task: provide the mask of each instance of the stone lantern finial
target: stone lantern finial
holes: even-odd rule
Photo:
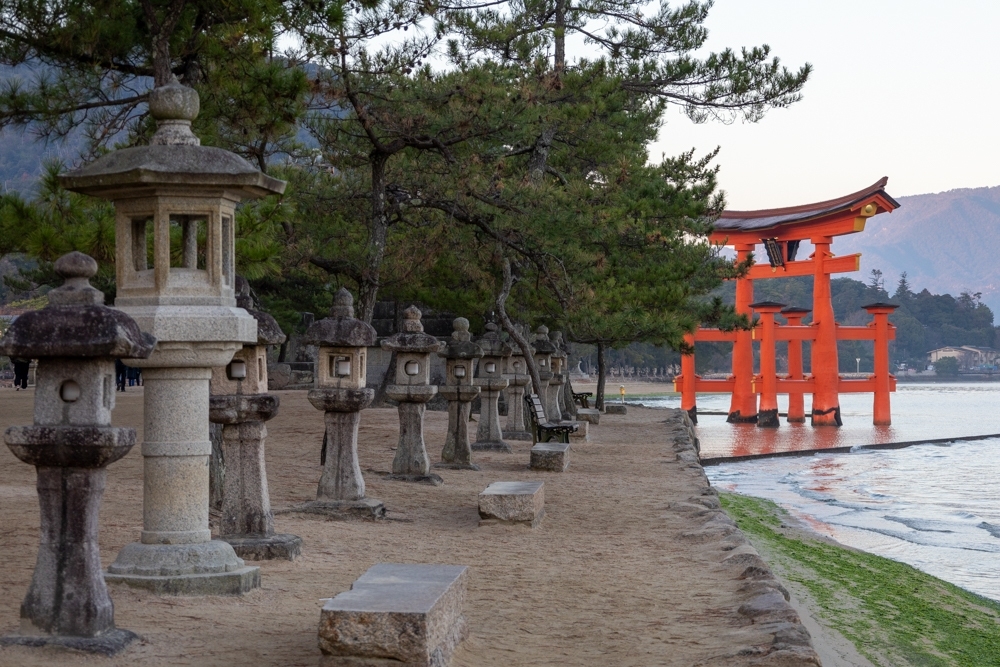
[[[452,339],[459,342],[466,342],[471,340],[471,335],[469,331],[470,324],[468,319],[461,317],[454,319],[453,324],[454,330],[452,334]]]
[[[59,258],[55,263],[54,267],[56,271],[65,281],[63,285],[50,291],[48,297],[50,304],[59,306],[80,305],[104,305],[104,294],[90,285],[89,279],[96,275],[98,268],[97,262],[89,256],[83,253],[74,251]]]
[[[404,312],[403,332],[414,333],[423,332],[424,328],[421,321],[422,313],[416,306],[409,306]]]
[[[335,293],[330,311],[330,317],[335,318],[355,318],[354,303],[353,295],[346,288],[342,287]]]
[[[548,335],[550,330],[544,325],[540,325],[536,330],[536,340],[549,340]]]
[[[181,84],[173,76],[168,84],[154,88],[149,94],[148,103],[150,114],[157,122],[157,130],[150,141],[150,145],[183,145],[200,146],[200,140],[191,130],[192,121],[197,117],[200,109],[200,101],[197,91]]]

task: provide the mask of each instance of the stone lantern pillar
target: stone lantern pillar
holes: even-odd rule
[[[39,359],[33,426],[12,426],[5,432],[6,443],[18,459],[36,466],[41,519],[41,537],[33,578],[20,610],[22,635],[1,637],[0,644],[55,645],[112,655],[138,637],[134,633],[114,627],[114,608],[102,576],[98,540],[98,515],[106,478],[106,466],[127,454],[135,442],[135,429],[111,427],[111,414],[115,401],[115,358],[148,358],[156,341],[142,332],[130,317],[103,305],[104,295],[88,283],[98,270],[95,260],[75,251],[58,259],[54,267],[66,283],[48,293],[49,307],[20,316],[0,341],[0,354]]]
[[[318,346],[314,388],[307,393],[310,403],[325,414],[325,452],[321,458],[324,466],[318,486],[316,500],[297,507],[295,511],[345,518],[353,517],[375,519],[383,517],[386,511],[383,502],[365,496],[365,485],[358,459],[357,442],[361,410],[369,406],[374,397],[374,390],[366,387],[367,375],[367,348],[375,344],[377,336],[374,327],[354,317],[353,295],[342,287],[334,296],[329,316],[312,324],[307,330],[303,340],[304,344]]]
[[[475,384],[481,388],[481,398],[480,419],[478,424],[476,441],[471,445],[472,449],[482,451],[486,450],[512,452],[510,445],[503,441],[498,406],[500,392],[508,387],[510,381],[503,375],[507,360],[511,354],[511,348],[501,340],[495,324],[489,322],[486,326],[487,332],[477,342],[483,350],[483,357],[479,362]]]
[[[507,389],[508,403],[507,421],[503,431],[504,439],[508,440],[533,441],[532,435],[527,429],[524,411],[524,396],[527,385],[531,382],[531,378],[527,371],[527,364],[520,348],[512,345],[512,355],[507,358],[506,368],[504,377],[510,382]]]
[[[473,384],[475,371],[476,360],[483,356],[483,349],[471,340],[469,329],[469,321],[465,318],[456,318],[453,323],[454,329],[451,339],[443,351],[437,353],[446,359],[446,377],[444,386],[439,387],[439,393],[449,401],[449,421],[447,434],[442,454],[443,463],[435,464],[435,467],[478,470],[478,466],[471,463],[471,449],[468,428],[472,402],[480,393],[480,387]]]
[[[561,420],[561,415],[550,411],[550,407],[547,399],[549,392],[549,386],[553,376],[551,368],[552,364],[552,355],[557,350],[549,338],[549,329],[541,324],[537,329],[533,347],[535,351],[534,357],[538,368],[539,376],[542,385],[539,396],[550,422],[557,422]]]
[[[211,382],[210,421],[222,425],[222,458],[225,468],[222,496],[222,513],[220,523],[220,539],[232,545],[238,556],[252,560],[283,559],[292,560],[301,553],[301,537],[289,534],[276,534],[269,498],[264,451],[267,432],[265,422],[276,416],[279,405],[279,397],[267,393],[267,347],[283,343],[286,337],[272,316],[252,308],[247,281],[238,275],[236,279],[237,306],[245,309],[257,322],[257,342],[241,347],[228,366],[214,368]]]
[[[430,473],[430,462],[426,449],[423,432],[423,426],[426,404],[437,393],[438,387],[430,384],[430,354],[439,350],[441,345],[436,338],[424,332],[419,309],[412,305],[404,311],[403,330],[382,342],[382,349],[397,352],[396,374],[395,383],[387,387],[386,395],[399,403],[400,434],[397,450],[393,462],[391,479],[440,485],[444,481],[438,476]]]
[[[235,205],[241,200],[283,192],[285,184],[261,173],[243,158],[219,148],[203,147],[189,128],[200,107],[196,91],[173,82],[150,91],[148,108],[158,127],[149,145],[113,151],[79,170],[61,176],[61,183],[69,190],[112,200],[116,210],[116,306],[159,340],[151,357],[132,363],[144,370],[144,479],[143,528],[140,541],[124,546],[105,578],[160,593],[191,594],[239,594],[259,585],[259,568],[245,566],[229,543],[212,539],[209,527],[209,386],[213,368],[227,366],[243,345],[257,342],[256,320],[235,304]]]
[[[559,421],[568,416],[563,397],[567,378],[567,366],[568,354],[563,348],[562,332],[550,332],[550,338],[555,348],[551,358],[553,376],[549,383],[548,400],[545,412],[557,415],[555,421]]]

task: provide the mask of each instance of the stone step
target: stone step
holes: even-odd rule
[[[467,625],[463,612],[469,568],[455,565],[379,563],[373,566],[353,583],[350,591],[343,592],[326,602],[322,609],[319,630],[319,645],[322,655],[320,667],[340,667],[389,664],[405,667],[444,667],[449,664],[455,649],[467,635]]]
[[[563,422],[577,425],[577,430],[569,434],[570,440],[589,442],[589,421],[572,421],[570,422]]]
[[[617,403],[618,404],[613,403],[605,405],[605,413],[608,414],[623,415],[627,414],[627,406],[623,404]]]
[[[568,468],[569,462],[569,455],[570,445],[563,443],[546,442],[537,444],[530,450],[530,468],[536,470],[563,472]]]
[[[594,425],[599,425],[601,413],[599,410],[592,408],[577,408],[577,419],[580,421],[584,421]]]
[[[498,523],[526,524],[532,527],[538,525],[544,515],[544,482],[494,482],[479,494],[479,513],[481,518],[480,525]]]

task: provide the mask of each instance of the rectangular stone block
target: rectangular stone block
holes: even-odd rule
[[[625,404],[617,403],[612,403],[610,404],[606,404],[605,409],[606,414],[624,415],[627,414],[627,407]]]
[[[353,583],[351,589],[327,601],[322,609],[319,630],[319,645],[322,655],[320,667],[371,667],[393,665],[400,667],[447,667],[458,644],[467,636],[467,625],[462,612],[465,598],[468,568],[464,566],[444,565],[379,563],[373,566]]]
[[[577,419],[580,421],[584,421],[594,425],[599,425],[601,414],[599,410],[592,408],[577,408]]]
[[[488,523],[513,523],[526,524],[534,527],[540,522],[544,514],[544,482],[496,482],[489,485],[479,496],[479,512],[481,519],[480,525]]]
[[[577,430],[569,434],[570,440],[582,441],[586,442],[589,441],[589,422],[585,421],[575,421],[567,423],[577,424]]]
[[[547,442],[537,444],[530,450],[530,468],[536,470],[563,472],[568,468],[569,462],[569,456],[570,444]]]

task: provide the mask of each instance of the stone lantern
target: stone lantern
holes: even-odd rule
[[[508,387],[510,381],[503,375],[507,360],[513,350],[500,338],[495,324],[489,322],[486,326],[487,332],[477,342],[483,350],[483,357],[479,362],[475,384],[481,388],[481,397],[480,418],[477,431],[477,439],[471,446],[473,450],[487,450],[512,452],[510,445],[504,442],[499,420],[498,403],[500,392]]]
[[[439,393],[449,401],[449,419],[447,435],[442,453],[442,463],[434,465],[437,467],[478,470],[478,467],[471,463],[471,449],[468,428],[472,401],[480,394],[481,388],[474,384],[474,376],[476,360],[483,356],[483,349],[471,340],[469,329],[469,321],[465,318],[458,318],[453,321],[454,330],[452,337],[443,351],[437,353],[446,359],[446,377],[444,386],[439,387]]]
[[[267,393],[267,346],[280,345],[286,338],[275,320],[269,314],[253,309],[247,280],[236,276],[236,298],[238,306],[245,309],[257,322],[257,343],[244,345],[227,366],[214,368],[211,382],[210,421],[222,425],[222,459],[224,463],[224,480],[222,486],[222,512],[220,522],[220,539],[232,545],[238,556],[252,560],[281,559],[291,560],[300,554],[302,539],[295,535],[275,533],[273,515],[269,499],[264,450],[267,431],[265,422],[276,416],[279,405],[279,397]]]
[[[353,295],[342,287],[334,296],[329,317],[314,323],[307,330],[303,340],[304,344],[318,346],[314,388],[308,394],[309,403],[325,413],[325,429],[324,452],[321,458],[324,468],[319,482],[316,500],[297,507],[296,511],[340,517],[382,518],[386,511],[383,502],[365,496],[365,485],[358,460],[357,441],[361,410],[369,406],[374,397],[374,390],[366,387],[367,375],[366,361],[367,349],[375,344],[377,336],[374,327],[354,317]]]
[[[549,329],[541,324],[536,330],[536,335],[533,345],[535,352],[534,356],[538,369],[541,385],[539,397],[545,409],[549,422],[557,422],[561,420],[561,414],[551,413],[547,398],[549,391],[549,384],[553,377],[552,368],[552,356],[556,348],[549,338]]]
[[[393,462],[391,479],[440,485],[444,481],[438,476],[430,473],[430,465],[423,434],[423,425],[426,403],[432,399],[439,388],[430,384],[430,354],[439,350],[441,345],[436,338],[424,332],[419,309],[412,305],[404,311],[403,330],[382,342],[382,349],[396,353],[396,374],[395,383],[387,387],[386,395],[399,403],[400,434],[397,450]]]
[[[507,421],[502,433],[505,440],[533,441],[532,435],[527,429],[524,410],[524,396],[527,386],[532,380],[528,373],[527,364],[522,352],[518,346],[512,346],[512,355],[506,359],[505,377],[509,383],[507,390]]]
[[[567,381],[566,368],[568,354],[563,348],[562,332],[550,332],[550,340],[555,348],[551,358],[551,368],[552,376],[547,394],[546,411],[554,422],[563,420],[566,412],[563,395]],[[550,415],[555,415],[554,420]]]
[[[227,542],[212,540],[209,525],[209,386],[213,367],[226,367],[243,345],[256,343],[256,320],[235,304],[234,213],[238,201],[283,192],[285,183],[265,175],[241,157],[222,149],[203,146],[189,128],[199,109],[198,93],[174,81],[149,92],[149,111],[159,127],[148,145],[113,151],[81,169],[61,176],[61,183],[69,190],[111,200],[116,208],[116,307],[135,319],[142,330],[156,336],[158,344],[150,358],[132,363],[144,370],[144,482],[143,527],[140,541],[123,547],[105,579],[163,593],[192,594],[239,594],[259,585],[259,569],[246,566]]]
[[[54,268],[66,283],[48,293],[49,307],[20,316],[0,341],[0,354],[39,359],[32,426],[10,426],[4,437],[16,458],[36,466],[41,519],[41,536],[34,576],[20,610],[22,635],[1,637],[0,644],[55,645],[112,655],[138,637],[131,632],[115,628],[113,605],[102,577],[98,539],[98,515],[106,478],[106,466],[127,454],[135,442],[135,429],[111,427],[111,415],[115,400],[115,358],[147,358],[156,342],[129,317],[103,305],[104,295],[88,283],[98,270],[95,260],[75,251],[58,259]]]

